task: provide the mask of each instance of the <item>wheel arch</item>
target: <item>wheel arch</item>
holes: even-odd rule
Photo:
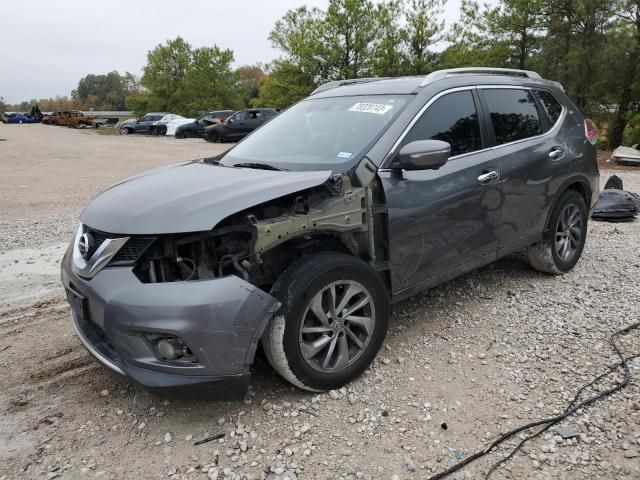
[[[577,177],[572,177],[564,181],[558,189],[557,192],[552,201],[547,212],[544,231],[546,233],[549,228],[549,222],[553,212],[558,202],[564,193],[571,190],[576,191],[583,199],[588,210],[589,209],[592,195],[591,187],[588,180],[582,177],[576,176]]]

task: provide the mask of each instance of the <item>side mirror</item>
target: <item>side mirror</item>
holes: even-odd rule
[[[445,165],[449,158],[451,147],[449,143],[437,140],[419,140],[407,144],[401,148],[397,156],[397,165],[401,168],[407,170],[436,170]]]

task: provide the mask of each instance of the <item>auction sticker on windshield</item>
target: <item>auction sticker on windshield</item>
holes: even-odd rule
[[[349,111],[358,112],[378,114],[382,115],[386,113],[393,108],[393,106],[384,104],[366,103],[357,103],[350,108],[349,107]]]

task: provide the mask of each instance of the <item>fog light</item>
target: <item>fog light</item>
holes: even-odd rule
[[[173,362],[177,362],[181,364],[198,364],[198,361],[189,348],[180,338],[170,335],[159,333],[149,333],[144,335],[153,350],[154,355],[160,360]]]
[[[155,347],[160,357],[164,359],[170,360],[174,360],[184,356],[185,351],[186,347],[183,342],[176,338],[164,338],[156,341]]]

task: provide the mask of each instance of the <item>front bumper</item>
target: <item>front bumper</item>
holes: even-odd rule
[[[186,398],[235,399],[244,397],[249,381],[249,369],[254,357],[258,342],[278,303],[273,297],[234,275],[210,280],[148,284],[141,283],[129,267],[104,268],[90,280],[81,277],[74,272],[71,245],[63,259],[61,269],[62,283],[68,293],[72,310],[72,320],[76,333],[89,352],[113,373],[127,378],[147,389],[160,395]],[[151,334],[162,334],[178,337],[187,345],[197,360],[197,364],[183,364],[159,359],[147,336]]]

